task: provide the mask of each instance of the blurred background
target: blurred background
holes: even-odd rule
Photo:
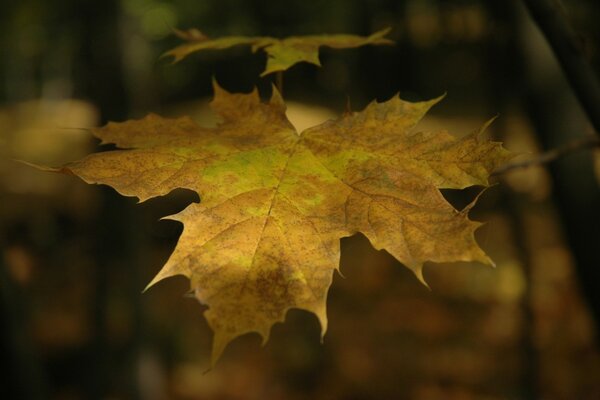
[[[354,110],[361,110],[371,99],[386,100],[398,92],[406,100],[422,100],[449,93],[421,124],[422,129],[447,129],[457,137],[472,132],[493,116],[499,115],[488,134],[525,158],[594,133],[545,40],[520,1],[364,0],[275,1],[219,0],[21,0],[0,5],[0,283],[0,399],[600,399],[600,356],[597,338],[600,309],[600,196],[598,188],[599,156],[589,149],[572,153],[551,164],[504,173],[494,178],[499,184],[484,192],[470,218],[487,222],[477,233],[478,242],[497,264],[497,269],[469,263],[426,265],[425,273],[431,292],[385,251],[375,251],[362,235],[343,239],[341,269],[346,277],[335,276],[328,303],[329,331],[321,345],[316,317],[293,309],[284,324],[275,325],[269,343],[263,348],[254,334],[233,341],[214,370],[208,372],[211,336],[198,302],[185,296],[190,285],[182,277],[165,280],[146,293],[140,293],[172,252],[183,226],[159,218],[180,211],[199,196],[184,189],[139,205],[106,187],[86,185],[77,178],[46,173],[13,161],[17,159],[55,166],[110,147],[98,145],[85,128],[156,112],[168,116],[191,115],[205,126],[216,123],[207,108],[213,76],[229,91],[249,91],[254,86],[268,96],[273,77],[259,78],[266,58],[244,46],[196,54],[173,66],[159,55],[179,43],[171,28],[198,28],[211,37],[227,35],[293,35],[331,33],[367,34],[388,26],[397,45],[346,50],[321,49],[322,68],[298,64],[285,73],[284,93],[293,123],[301,129],[342,113],[348,100]],[[600,72],[600,3],[596,0],[564,0],[567,15],[591,64]],[[466,205],[482,188],[443,192],[458,209]]]

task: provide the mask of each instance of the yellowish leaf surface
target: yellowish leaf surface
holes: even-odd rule
[[[297,63],[306,62],[320,66],[318,54],[319,48],[323,46],[340,49],[345,48],[354,48],[370,44],[375,45],[391,44],[394,42],[384,37],[390,32],[389,28],[374,33],[369,36],[361,36],[344,34],[328,35],[318,35],[291,37],[280,39],[269,37],[256,37],[234,36],[213,39],[209,39],[196,29],[185,31],[176,31],[177,35],[188,42],[165,53],[164,56],[171,56],[175,58],[175,63],[192,53],[204,50],[213,50],[224,49],[239,45],[251,45],[254,52],[263,49],[267,54],[268,58],[266,67],[261,76],[280,71],[285,71]]]
[[[109,124],[93,131],[103,142],[116,144],[121,150],[98,153],[63,167],[62,172],[73,173],[89,183],[108,184],[125,196],[137,196],[141,201],[166,194],[177,188],[187,188],[199,193],[201,201],[170,217],[184,224],[184,230],[172,255],[151,284],[168,277],[181,274],[189,278],[196,297],[210,308],[204,313],[214,333],[213,364],[232,339],[248,332],[258,332],[266,342],[273,324],[284,320],[287,310],[297,308],[311,311],[318,317],[324,334],[327,326],[326,299],[333,273],[339,266],[340,238],[362,232],[377,249],[385,249],[414,272],[422,280],[423,262],[468,261],[491,262],[474,240],[474,232],[480,224],[467,218],[468,208],[457,212],[441,195],[439,188],[462,188],[473,185],[487,185],[490,172],[510,157],[500,144],[483,139],[480,130],[459,140],[445,132],[426,133],[413,128],[437,100],[414,103],[395,98],[383,103],[371,103],[363,111],[351,113],[298,133],[286,118],[284,103],[275,89],[269,103],[261,102],[256,91],[249,94],[230,94],[215,85],[214,110],[223,120],[216,128],[202,128],[189,118],[167,119],[154,115],[138,120]]]

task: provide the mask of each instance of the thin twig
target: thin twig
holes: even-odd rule
[[[568,22],[565,10],[559,0],[523,0],[533,18],[549,43],[581,105],[597,133],[600,134],[600,82],[582,51],[581,41],[574,32]]]
[[[534,158],[505,164],[499,168],[498,168],[490,175],[499,175],[511,170],[525,168],[537,165],[548,163],[570,153],[587,148],[600,147],[600,139],[596,135],[574,140],[569,142],[564,145],[541,154]]]

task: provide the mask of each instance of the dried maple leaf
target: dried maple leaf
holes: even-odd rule
[[[124,150],[97,153],[63,167],[59,171],[77,175],[87,182],[111,185],[122,195],[139,197],[140,201],[166,194],[177,188],[188,188],[199,193],[202,200],[170,218],[184,223],[184,230],[171,257],[151,283],[179,274],[189,277],[196,298],[210,308],[204,313],[214,333],[213,364],[232,339],[247,332],[258,332],[266,342],[272,324],[284,320],[288,308],[299,308],[313,312],[319,318],[324,333],[327,325],[326,298],[334,270],[339,268],[340,238],[362,232],[377,249],[385,249],[414,272],[421,280],[424,261],[475,261],[492,263],[474,240],[474,231],[481,224],[467,219],[468,208],[457,212],[441,195],[439,188],[462,188],[472,185],[487,185],[490,172],[510,156],[500,144],[482,139],[480,131],[458,140],[445,132],[428,133],[413,131],[414,126],[438,100],[414,103],[395,98],[383,103],[372,103],[360,112],[350,113],[297,134],[285,115],[285,105],[275,89],[269,103],[262,103],[256,91],[249,94],[231,94],[216,86],[212,107],[224,120],[217,128],[201,128],[189,118],[169,119],[151,115],[139,120],[109,124],[92,132],[105,143],[113,143]]]
[[[188,42],[167,52],[162,56],[173,56],[176,62],[197,51],[206,50],[224,49],[239,45],[251,45],[253,53],[261,49],[267,53],[268,59],[265,71],[262,72],[261,76],[280,71],[285,71],[297,63],[306,62],[321,66],[318,55],[319,47],[324,46],[335,48],[353,48],[371,44],[377,45],[394,43],[384,37],[391,30],[387,28],[374,33],[368,37],[347,34],[327,35],[318,35],[291,37],[280,39],[269,37],[230,36],[210,40],[197,29],[186,31],[177,30],[175,34]]]

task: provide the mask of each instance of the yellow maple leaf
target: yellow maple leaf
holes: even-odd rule
[[[166,52],[163,56],[173,56],[176,63],[192,53],[204,50],[211,50],[224,49],[239,45],[251,45],[253,53],[261,49],[267,53],[268,58],[266,67],[261,76],[280,71],[285,71],[297,63],[306,62],[319,66],[321,66],[318,55],[319,47],[324,46],[340,49],[345,48],[354,48],[370,44],[374,45],[393,44],[391,40],[385,38],[391,29],[386,28],[366,37],[346,34],[326,35],[295,36],[282,39],[267,37],[230,36],[210,40],[196,29],[186,31],[176,30],[177,35],[188,42]]]
[[[273,323],[284,321],[287,309],[298,308],[313,312],[320,320],[323,335],[327,326],[326,299],[333,273],[339,266],[340,238],[362,232],[377,249],[385,249],[414,272],[422,280],[423,262],[466,261],[491,262],[474,240],[474,232],[480,224],[467,218],[468,208],[457,212],[441,195],[439,188],[462,188],[472,185],[487,185],[490,172],[510,157],[499,143],[483,140],[480,130],[459,140],[445,132],[426,133],[415,130],[415,125],[439,99],[414,103],[395,98],[382,103],[373,102],[360,112],[350,113],[297,134],[285,115],[285,105],[275,88],[269,103],[262,103],[256,90],[249,94],[231,94],[216,86],[212,107],[224,121],[215,128],[202,128],[189,118],[167,119],[154,115],[138,120],[109,124],[92,132],[105,143],[113,143],[124,150],[97,153],[65,166],[57,171],[75,174],[87,182],[111,185],[122,195],[139,197],[140,201],[166,194],[177,188],[188,188],[199,193],[201,200],[170,218],[184,223],[184,230],[171,257],[149,286],[164,278],[176,275],[188,276],[196,298],[209,307],[205,315],[214,333],[212,360],[214,364],[228,343],[237,336],[250,332],[258,332],[266,342]]]

